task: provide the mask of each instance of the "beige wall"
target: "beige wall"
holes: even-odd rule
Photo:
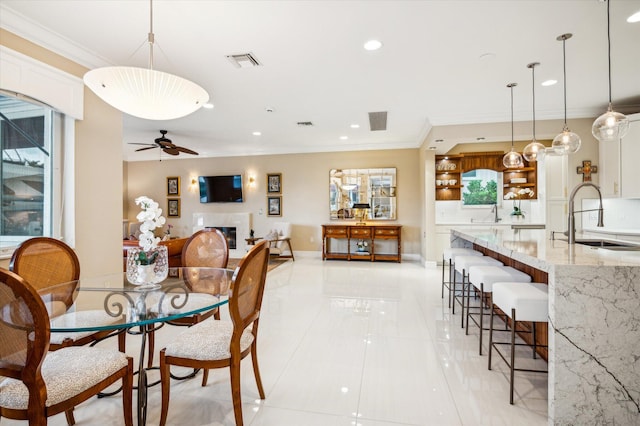
[[[190,158],[181,160],[130,162],[125,165],[128,208],[127,218],[133,222],[140,208],[133,203],[137,196],[146,195],[158,201],[166,212],[166,177],[171,176],[181,176],[181,218],[167,220],[176,227],[171,231],[182,236],[190,235],[192,230],[192,213],[197,212],[248,212],[252,214],[252,226],[258,236],[264,236],[273,222],[284,221],[292,223],[293,228],[292,243],[295,251],[322,251],[321,224],[329,223],[329,171],[333,168],[360,168],[397,167],[398,220],[391,222],[403,225],[402,237],[404,254],[421,254],[422,203],[418,153],[416,149],[353,152],[297,154],[215,158]],[[198,186],[190,184],[191,180],[201,175],[222,175],[226,174],[243,174],[245,203],[222,203],[200,204],[198,194]],[[267,173],[282,173],[282,217],[266,217],[266,192],[265,181]],[[248,176],[256,176],[255,187],[247,188]]]
[[[85,276],[99,274],[119,268],[121,263],[121,221],[123,217],[134,220],[138,208],[132,204],[135,197],[144,194],[166,206],[165,180],[167,176],[182,176],[182,218],[169,220],[176,226],[176,232],[186,236],[191,230],[191,213],[196,212],[229,211],[250,211],[253,215],[253,225],[257,236],[266,231],[273,221],[290,221],[294,226],[294,246],[296,251],[321,251],[320,224],[328,222],[328,172],[332,168],[398,167],[398,223],[403,225],[403,253],[419,255],[430,262],[439,257],[429,236],[434,233],[434,154],[426,148],[432,140],[441,138],[458,143],[469,143],[481,135],[491,142],[511,140],[510,123],[499,123],[434,127],[420,149],[219,158],[126,163],[122,163],[122,114],[103,103],[89,90],[85,89],[85,119],[76,123],[75,209],[76,219],[76,246]],[[256,187],[246,191],[247,201],[239,205],[199,204],[196,187],[189,188],[192,176],[237,173],[256,176]],[[0,44],[79,77],[86,72],[85,68],[0,28]],[[569,120],[570,128],[583,138],[582,150],[569,158],[569,189],[581,181],[581,176],[572,172],[586,159],[598,165],[598,145],[590,131],[593,118]],[[283,218],[266,217],[265,175],[272,172],[283,173]],[[552,139],[563,128],[560,120],[536,121],[537,139]],[[531,122],[515,122],[515,140],[524,141],[530,138]],[[494,150],[497,146],[490,144],[478,144],[478,150]],[[504,150],[508,149],[508,143],[500,143]],[[7,261],[0,261],[0,266],[8,266]],[[598,183],[598,175],[594,174],[594,182]]]
[[[122,216],[122,195],[123,191],[122,176],[122,114],[98,99],[90,90],[85,88],[84,95],[84,120],[76,122],[75,161],[75,230],[76,242],[75,247],[81,263],[81,272],[84,277],[112,272],[121,268],[122,262],[121,224]],[[12,34],[0,28],[0,44],[81,78],[88,69]]]

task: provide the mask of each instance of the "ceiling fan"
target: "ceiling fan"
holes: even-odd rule
[[[160,130],[161,137],[155,139],[154,144],[136,143],[129,143],[135,145],[146,145],[146,147],[135,150],[137,152],[151,149],[160,148],[166,153],[170,155],[177,155],[181,152],[194,155],[198,155],[198,153],[192,150],[182,147],[173,144],[171,140],[166,138],[167,130]]]

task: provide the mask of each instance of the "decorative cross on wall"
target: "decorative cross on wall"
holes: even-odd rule
[[[577,169],[577,174],[583,174],[583,182],[587,182],[592,180],[591,175],[593,173],[597,173],[597,166],[592,165],[590,160],[584,160],[582,163],[582,167],[578,166]]]

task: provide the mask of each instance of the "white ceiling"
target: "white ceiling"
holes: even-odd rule
[[[563,117],[562,44],[555,37],[568,32],[575,36],[566,42],[568,118],[595,117],[607,110],[607,4],[599,0],[335,1],[218,1],[156,0],[154,4],[155,68],[192,80],[208,90],[215,107],[177,120],[151,121],[124,115],[124,158],[129,161],[158,160],[158,149],[135,153],[133,143],[152,142],[164,128],[175,144],[196,150],[203,156],[223,156],[419,147],[433,126],[510,121],[508,82],[518,82],[514,92],[515,121],[532,120],[532,75],[526,64],[537,61],[536,84],[553,77],[560,83],[550,87],[536,86],[536,120]],[[51,0],[43,1],[1,0],[0,26],[91,68],[109,65],[148,66],[149,1],[143,0]],[[611,3],[612,93],[615,110],[628,113],[640,111],[640,23],[626,23],[626,17],[640,10],[640,0],[616,0]],[[264,66],[252,68],[234,68],[225,55],[252,52]],[[367,112],[388,111],[388,130],[370,132]],[[383,48],[372,53],[363,49],[363,42],[373,38],[383,41]],[[313,121],[313,127],[297,127],[299,121]]]

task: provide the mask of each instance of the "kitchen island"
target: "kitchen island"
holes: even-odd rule
[[[549,354],[548,358],[549,376],[548,408],[549,424],[558,425],[596,424],[617,425],[640,425],[640,251],[623,251],[569,244],[562,240],[548,240],[544,230],[514,230],[503,227],[465,228],[461,227],[451,230],[451,246],[483,249],[487,254],[510,258],[514,265],[523,264],[547,273],[549,289]],[[602,235],[577,234],[577,238],[602,238]]]

